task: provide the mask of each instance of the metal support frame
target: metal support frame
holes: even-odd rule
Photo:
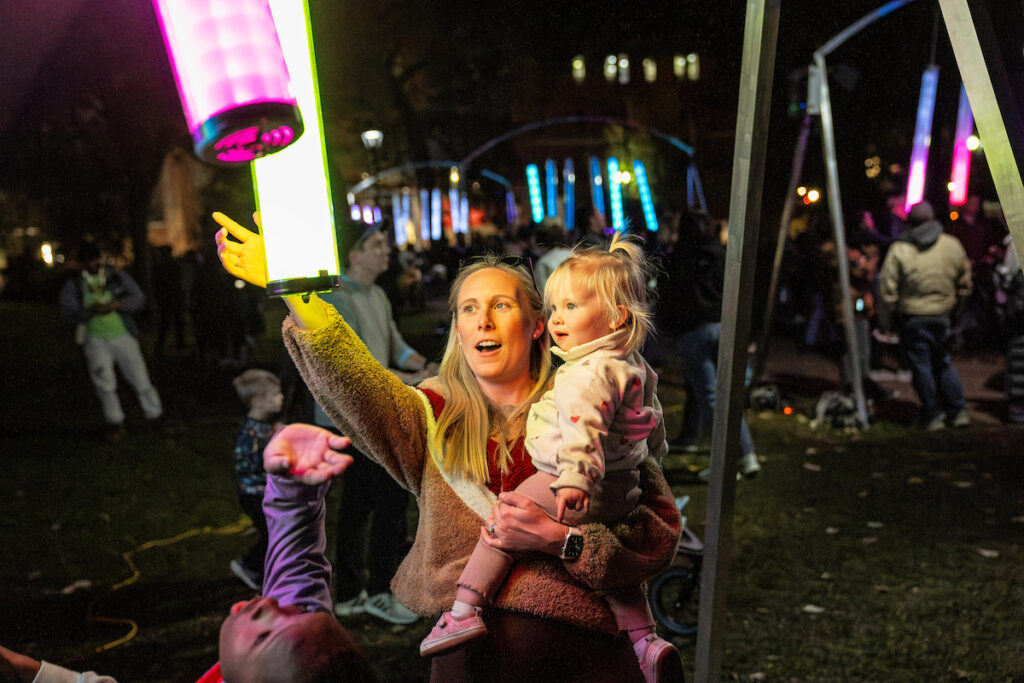
[[[1024,122],[1016,103],[1016,95],[1011,88],[985,3],[979,0],[938,0],[942,14],[985,151],[985,155],[1018,257],[1024,257],[1024,189],[1021,169],[1024,151]]]
[[[729,240],[727,248],[720,342],[707,509],[704,567],[711,570],[702,573],[701,593],[695,661],[695,678],[699,683],[719,680],[725,624],[729,560],[732,550],[732,522],[736,482],[734,475],[739,454],[739,426],[745,404],[744,386],[763,186],[773,77],[781,0],[747,0],[729,215]]]
[[[789,224],[792,219],[794,193],[799,180],[806,151],[806,135],[811,124],[810,115],[821,115],[823,132],[823,151],[825,159],[828,202],[836,241],[839,286],[843,293],[844,336],[852,364],[853,383],[858,420],[862,427],[867,425],[867,413],[863,387],[863,375],[853,323],[852,299],[849,295],[849,267],[846,259],[845,230],[843,223],[831,111],[831,104],[828,94],[826,57],[852,37],[872,23],[915,0],[892,0],[867,14],[831,38],[815,52],[809,70],[809,88],[806,117],[795,149],[789,188],[784,204],[763,325],[754,361],[754,379],[761,379],[767,362],[768,342],[773,325],[779,275]]]
[[[868,427],[868,420],[859,346],[856,336],[852,297],[850,292],[849,265],[846,242],[835,145],[834,130],[825,56],[820,51],[814,54],[815,65],[819,70],[820,116],[822,131],[822,140],[826,174],[826,187],[831,220],[833,225],[842,313],[847,352],[849,356],[851,375],[850,380],[853,386],[858,423],[861,428]]]

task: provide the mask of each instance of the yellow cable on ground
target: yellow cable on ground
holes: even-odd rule
[[[140,578],[141,573],[135,565],[134,558],[136,553],[153,548],[171,545],[192,537],[203,535],[213,535],[222,536],[240,533],[252,526],[252,522],[248,517],[243,515],[236,522],[219,527],[205,526],[188,530],[170,538],[148,541],[129,551],[122,552],[121,556],[133,573],[130,577],[112,586],[111,591],[116,591],[133,584]],[[121,619],[97,616],[89,616],[86,620],[108,623],[118,623],[130,625],[129,633],[122,637],[96,648],[95,652],[100,653],[127,643],[137,635],[139,629],[136,623],[129,619]]]

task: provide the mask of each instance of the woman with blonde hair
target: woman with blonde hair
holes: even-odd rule
[[[552,272],[543,295],[550,333],[557,346],[552,351],[564,361],[553,377],[552,387],[530,406],[524,443],[537,471],[515,490],[536,503],[551,517],[574,526],[587,522],[617,523],[633,510],[639,495],[639,466],[649,458],[659,462],[667,450],[661,407],[656,394],[657,376],[638,352],[653,327],[647,296],[649,269],[637,238],[617,232],[607,248],[578,248]],[[513,556],[480,540],[458,580],[455,602],[420,645],[421,654],[434,656],[487,634],[482,611],[504,582],[514,564]],[[648,681],[661,680],[660,670],[678,666],[678,652],[672,644],[658,637],[650,607],[638,585],[605,595],[620,630],[627,634]]]
[[[456,581],[479,538],[493,547],[522,554],[516,567],[495,597],[487,616],[488,636],[432,661],[432,680],[536,680],[553,676],[566,680],[643,681],[627,637],[617,637],[615,620],[599,592],[638,584],[671,562],[682,525],[672,494],[657,463],[648,460],[639,467],[641,494],[633,511],[612,530],[599,522],[572,527],[559,523],[514,489],[536,471],[523,446],[526,414],[548,387],[551,368],[541,299],[526,268],[487,257],[460,270],[449,296],[452,324],[439,376],[410,389],[378,364],[339,315],[314,296],[304,303],[299,296],[285,299],[292,313],[283,326],[284,341],[315,398],[362,452],[382,466],[417,497],[419,518],[415,542],[392,582],[397,599],[421,614],[440,614],[454,601]],[[231,275],[266,286],[262,238],[219,213],[213,216],[224,228],[217,237],[222,264]]]

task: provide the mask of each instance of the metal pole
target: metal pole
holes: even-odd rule
[[[840,290],[846,346],[850,358],[851,378],[854,392],[857,415],[861,428],[867,427],[868,419],[862,377],[861,360],[858,341],[856,337],[852,297],[850,291],[849,267],[836,157],[833,123],[825,56],[817,52],[814,57],[820,78],[820,112],[823,148],[826,171],[826,183],[830,213],[833,226],[838,270],[838,282]]]
[[[1024,127],[1015,92],[1011,88],[985,3],[974,0],[940,0],[940,6],[964,85],[967,92],[990,170],[1008,227],[1019,258],[1024,262],[1024,189],[1021,170],[1022,160],[1020,155],[1024,149]]]
[[[775,305],[777,301],[781,266],[793,213],[797,186],[800,182],[813,118],[808,113],[803,119],[792,162],[790,180],[784,202],[773,262],[771,277],[761,331],[752,364],[752,376],[755,382],[762,378],[766,365],[772,329],[774,322]]]
[[[781,0],[748,0],[746,15],[729,214],[729,239],[726,256],[721,332],[716,387],[717,396],[712,437],[711,473],[707,505],[707,521],[695,661],[695,678],[698,683],[717,682],[720,676],[722,644],[724,638],[729,560],[732,549],[732,518],[736,482],[734,475],[739,452],[739,426],[745,402],[744,385],[761,207],[773,75]]]

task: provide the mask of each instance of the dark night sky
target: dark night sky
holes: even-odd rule
[[[44,158],[38,138],[41,119],[52,119],[54,127],[81,126],[81,98],[92,89],[111,94],[119,130],[80,133],[70,144],[107,146],[106,154],[134,154],[181,137],[185,130],[148,1],[117,3],[101,0],[52,0],[41,5],[31,0],[6,0],[0,14],[0,70],[9,86],[0,107],[0,148],[8,162],[0,171],[0,182],[34,178],[36,188],[51,185],[52,161]],[[709,177],[727,178],[741,52],[744,3],[682,1],[555,3],[530,0],[514,3],[514,10],[463,2],[443,3],[444,22],[434,30],[450,30],[453,41],[470,31],[515,42],[515,48],[502,53],[509,62],[528,57],[541,78],[564,78],[573,55],[586,54],[593,77],[598,79],[596,59],[610,52],[627,52],[637,64],[642,56],[693,50],[707,56],[701,101],[693,105],[732,114],[715,117],[718,133],[704,138]],[[832,82],[840,164],[849,180],[844,188],[850,209],[878,194],[863,182],[863,161],[871,143],[876,143],[886,163],[908,156],[921,71],[930,59],[936,4],[928,0],[918,0],[878,22],[837,51],[828,62],[838,68]],[[813,49],[881,2],[783,2],[776,66],[766,205],[769,216],[787,172],[798,121],[786,117],[788,74],[809,62]],[[371,22],[402,15],[409,3],[356,0],[339,4],[313,1],[313,17],[323,22],[320,41],[321,67],[352,62],[352,30],[365,31],[360,48],[371,53],[376,47],[374,32],[387,29]],[[934,141],[953,127],[959,79],[944,30],[940,25],[935,55],[942,69]],[[1019,1],[991,1],[999,29],[1007,31],[1002,47],[1011,73],[1022,72],[1020,38],[1005,27],[1022,25]],[[501,130],[484,126],[464,130],[462,153]],[[716,198],[713,212],[726,211],[728,184],[717,181],[708,189]],[[28,14],[52,14],[45,29],[25,30]],[[820,148],[812,147],[807,171],[810,182],[820,170]],[[383,57],[368,53],[357,58],[380,62]],[[605,103],[613,113],[622,104],[610,100]],[[331,91],[330,79],[322,77],[322,90]],[[686,139],[686,130],[667,131]],[[498,127],[510,118],[497,115]]]

